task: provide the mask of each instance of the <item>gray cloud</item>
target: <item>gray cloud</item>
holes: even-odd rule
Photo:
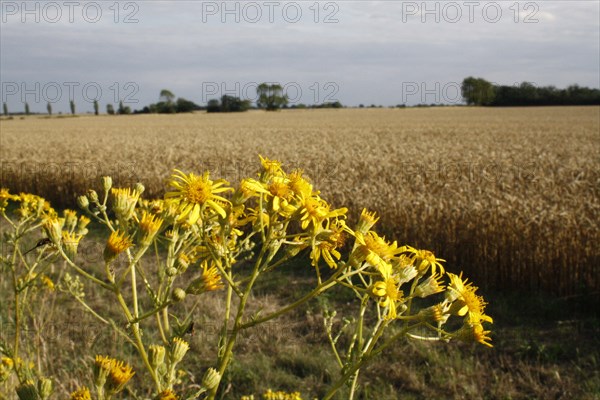
[[[101,104],[128,97],[139,102],[131,104],[134,109],[155,101],[161,88],[168,88],[177,94],[200,103],[205,100],[207,86],[220,88],[215,98],[225,91],[251,94],[252,82],[279,81],[303,92],[299,100],[310,104],[335,98],[348,105],[436,102],[436,95],[419,93],[406,97],[405,88],[414,84],[427,91],[454,85],[470,74],[503,84],[525,81],[561,87],[574,83],[595,87],[600,87],[599,3],[595,1],[479,2],[336,1],[330,2],[282,2],[236,2],[144,1],[118,2],[119,14],[115,15],[114,2],[96,2],[103,15],[93,24],[95,7],[88,6],[87,14],[82,14],[85,3],[74,9],[71,22],[64,2],[28,2],[29,11],[39,7],[39,13],[23,14],[20,2],[2,0],[0,31],[0,79],[3,85],[3,97],[15,111],[22,108],[22,83],[32,92],[51,83],[78,82],[74,97],[81,111],[92,110],[81,91],[84,85],[94,83],[102,89]],[[26,97],[33,111],[45,111],[46,99],[41,95],[38,103],[31,92]],[[68,95],[66,87],[64,95],[54,109],[67,111]],[[57,4],[62,13],[60,19],[53,13],[51,3]],[[7,89],[14,89],[13,82],[20,87],[16,94],[7,94]],[[138,20],[134,23],[123,23],[126,17]]]

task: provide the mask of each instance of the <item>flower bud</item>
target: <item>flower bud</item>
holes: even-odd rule
[[[64,212],[64,218],[65,220],[64,225],[64,229],[70,232],[74,230],[77,224],[78,218],[77,220],[77,215],[75,211],[67,209],[65,209]]]
[[[170,358],[172,363],[175,364],[179,363],[182,360],[189,349],[189,344],[185,341],[178,337],[174,337],[173,341]]]
[[[87,197],[88,196],[79,196],[77,199],[78,206],[82,209],[84,210],[88,209],[89,205],[89,201]]]
[[[47,400],[50,396],[52,394],[53,388],[53,381],[47,378],[40,378],[38,381],[38,392],[42,400]]]
[[[138,194],[138,198],[145,190],[145,188],[143,184],[138,182],[138,183],[135,184],[134,189]]]
[[[180,288],[175,288],[172,293],[172,298],[175,302],[179,302],[185,299],[186,295],[186,291]]]
[[[109,176],[106,176],[102,177],[102,183],[104,191],[107,192],[112,188],[112,178]]]
[[[44,209],[45,204],[45,200],[43,198],[39,198],[38,201],[36,211],[36,215],[39,217],[42,213]]]
[[[167,276],[171,277],[176,276],[178,272],[177,268],[173,267],[170,267],[166,269],[166,272]]]
[[[366,235],[369,231],[375,224],[378,220],[375,212],[369,212],[365,209],[363,209],[356,227],[356,231],[362,233],[360,234]]]
[[[46,218],[42,224],[44,230],[47,236],[51,239],[52,243],[56,245],[60,245],[62,237],[62,228],[61,224],[59,220],[55,218]]]
[[[74,233],[70,234],[69,232],[63,231],[62,234],[62,241],[64,248],[65,253],[71,261],[74,261],[77,254],[78,246],[82,236]]]
[[[20,400],[39,400],[36,387],[31,381],[28,381],[16,388],[16,391],[18,396]]]
[[[433,323],[437,324],[439,323],[444,324],[448,319],[450,315],[449,310],[449,305],[447,302],[443,302],[424,309],[420,310],[417,315],[419,319],[425,322]]]
[[[209,368],[204,375],[202,381],[202,386],[208,390],[212,390],[217,387],[221,379],[221,376],[218,371],[217,371],[213,368]]]
[[[430,276],[416,287],[414,292],[414,296],[423,298],[442,291],[445,290],[438,280],[442,276],[433,275]]]
[[[88,197],[91,202],[96,203],[100,200],[99,199],[97,192],[94,190],[89,190],[88,193]]]
[[[149,347],[149,351],[150,363],[154,370],[157,370],[158,367],[164,363],[165,356],[166,352],[166,350],[163,346],[159,345],[152,345],[150,346]]]
[[[190,259],[186,254],[182,253],[178,256],[177,260],[178,270],[180,273],[184,273],[187,269],[188,268],[190,263]]]
[[[78,222],[77,227],[77,233],[81,235],[85,235],[89,232],[86,226],[90,223],[90,219],[85,216],[81,215]]]

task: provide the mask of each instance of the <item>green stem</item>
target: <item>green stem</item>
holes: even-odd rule
[[[156,386],[158,392],[162,392],[162,387],[158,378],[156,374],[149,361],[141,336],[138,323],[131,323],[134,319],[123,297],[117,288],[115,288],[114,291],[125,315],[126,315],[127,321],[131,324],[131,328],[135,338],[136,346],[138,352],[142,358],[147,369],[150,373],[153,379]]]
[[[163,327],[167,336],[170,337],[170,326],[168,316],[168,307],[164,307],[162,311],[163,323],[164,326]]]
[[[253,273],[239,304],[235,319],[234,326],[232,330],[231,335],[226,341],[225,350],[221,359],[220,359],[218,371],[221,377],[222,377],[232,358],[233,352],[233,348],[236,342],[237,334],[241,329],[241,321],[244,315],[245,307],[253,286],[260,272],[264,256],[268,248],[266,243],[264,243],[254,267]],[[219,386],[217,384],[208,394],[208,400],[214,400]],[[227,335],[227,331],[221,334]]]
[[[14,366],[17,373],[17,377],[20,383],[23,383],[21,376],[17,368],[19,368],[18,358],[19,350],[20,324],[21,325],[19,296],[20,292],[18,289],[18,284],[16,268],[16,261],[18,250],[18,240],[14,243],[15,247],[11,263],[12,269],[14,294],[15,316],[14,314],[15,328],[15,332],[13,352],[13,356]]]
[[[69,259],[70,258],[66,255],[61,247],[58,247],[58,250],[67,263],[81,275],[87,278],[105,289],[112,291],[114,289],[112,285],[108,284],[101,280],[88,273],[79,267]]]
[[[167,307],[173,304],[172,301],[169,300],[157,307],[145,313],[140,316],[134,318],[131,322],[132,323],[138,323],[145,319],[150,317],[162,311]]]
[[[167,338],[166,338],[164,330],[162,326],[161,318],[160,314],[157,313],[156,315],[157,323],[160,335],[161,335],[161,339],[162,339],[165,346],[168,346],[169,344]]]
[[[336,392],[343,386],[345,382],[352,378],[353,374],[359,370],[359,369],[401,337],[406,335],[408,331],[419,325],[419,324],[411,326],[406,326],[401,330],[390,338],[383,344],[374,350],[373,348],[376,341],[373,341],[370,346],[371,350],[368,349],[358,361],[348,369],[344,375],[335,383],[323,399],[324,400],[330,400]],[[379,330],[383,332],[383,329]]]
[[[355,393],[357,384],[358,378],[360,371],[361,370],[357,370],[352,381],[349,397],[349,400],[353,400],[354,398]]]
[[[337,350],[336,344],[331,335],[331,331],[329,330],[327,333],[328,338],[329,340],[337,362],[340,368],[343,368],[343,363],[340,356],[338,351]]]
[[[337,280],[344,271],[344,269],[340,269],[326,281],[322,283],[310,292],[295,302],[283,308],[264,317],[255,319],[240,326],[240,329],[245,329],[270,320],[280,316],[305,303],[328,289],[338,283]],[[352,272],[351,275],[355,273],[356,272]]]

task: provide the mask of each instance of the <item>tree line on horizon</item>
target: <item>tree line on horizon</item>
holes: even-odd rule
[[[529,82],[523,82],[518,85],[498,85],[481,78],[476,78],[471,76],[464,79],[461,85],[461,94],[467,105],[496,107],[513,106],[551,106],[600,105],[600,89],[584,87],[575,84],[563,89],[559,89],[552,85],[548,86],[538,87]],[[144,114],[151,113],[173,114],[205,110],[209,113],[227,112],[243,112],[253,108],[274,111],[284,108],[345,108],[339,101],[310,105],[300,104],[288,106],[289,100],[281,85],[275,84],[262,83],[257,88],[258,99],[255,108],[250,100],[245,100],[229,95],[224,95],[217,99],[210,99],[206,106],[201,106],[190,100],[181,97],[177,98],[170,90],[166,89],[161,90],[158,102],[145,106],[140,110],[133,110],[120,101],[117,110],[110,102],[106,107],[106,113],[110,115]],[[69,100],[70,114],[76,115],[75,101]],[[18,114],[30,115],[29,103],[24,102],[24,113],[13,113]],[[95,99],[93,106],[95,115],[99,115],[99,103]],[[10,116],[7,103],[3,102],[3,112],[5,116]],[[52,103],[47,102],[47,112],[50,117],[53,113]],[[437,104],[426,105],[420,104],[415,107],[441,105]],[[405,103],[394,108],[406,108]],[[370,108],[382,108],[371,104]],[[364,108],[363,103],[358,108]]]
[[[511,106],[524,106],[585,105],[600,105],[600,89],[595,89],[584,87],[577,85],[571,85],[564,89],[559,89],[554,86],[546,86],[538,87],[529,82],[522,82],[521,84],[512,86],[504,85],[496,85],[482,78],[476,78],[471,76],[464,79],[461,86],[462,95],[467,105],[488,106],[494,107]]]

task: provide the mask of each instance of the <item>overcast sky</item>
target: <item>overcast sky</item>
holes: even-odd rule
[[[295,1],[164,1],[26,2],[0,0],[0,79],[2,83],[2,98],[12,111],[22,111],[25,98],[34,112],[45,112],[47,101],[53,102],[54,111],[68,112],[69,97],[73,96],[79,113],[92,110],[91,100],[98,98],[103,112],[107,103],[123,99],[134,110],[157,100],[162,88],[200,104],[225,94],[254,99],[256,84],[262,82],[279,82],[284,86],[292,103],[319,103],[336,100],[351,106],[377,104],[460,103],[459,86],[463,78],[472,75],[500,84],[528,81],[540,86],[553,85],[562,88],[574,83],[600,88],[600,1],[443,1]]]

